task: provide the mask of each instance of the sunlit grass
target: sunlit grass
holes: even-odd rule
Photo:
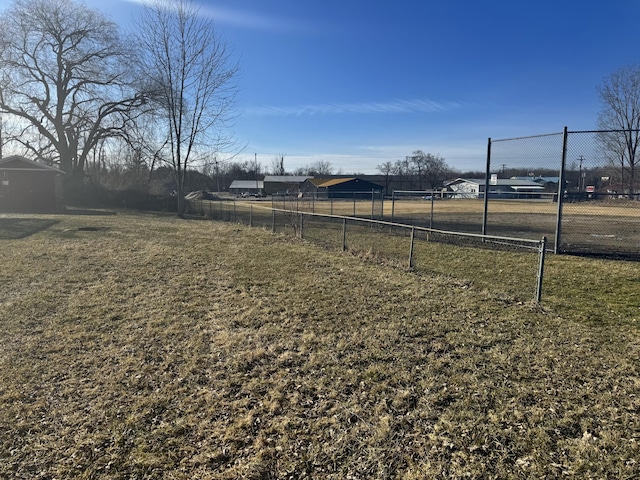
[[[0,299],[0,478],[165,478],[169,479],[304,478],[633,478],[640,473],[638,440],[640,399],[637,285],[640,281],[638,264],[549,256],[543,304],[537,306],[514,288],[525,259],[511,254],[439,244],[422,244],[431,264],[410,273],[403,261],[407,237],[399,237],[398,258],[381,255],[375,244],[343,253],[259,229],[220,223],[123,214],[113,217],[40,217],[59,222],[23,238],[1,240]]]

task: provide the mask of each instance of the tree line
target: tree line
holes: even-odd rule
[[[396,160],[395,162],[387,161],[377,166],[377,170],[385,177],[385,190],[389,191],[389,184],[393,180],[400,185],[399,189],[416,190],[420,190],[441,188],[444,181],[458,175],[458,171],[455,170],[448,165],[443,157],[429,153],[426,153],[421,150],[416,150],[401,160]]]
[[[231,50],[218,33],[212,21],[200,15],[196,5],[188,0],[146,2],[132,32],[122,32],[117,25],[100,13],[75,0],[15,0],[0,18],[0,143],[6,150],[7,144],[64,171],[66,189],[80,189],[114,166],[107,166],[107,158],[119,151],[127,151],[133,170],[144,167],[150,171],[163,165],[172,172],[178,200],[178,215],[183,213],[186,175],[196,160],[228,148],[234,143],[227,127],[234,116],[237,85],[234,81],[240,66],[233,60]]]

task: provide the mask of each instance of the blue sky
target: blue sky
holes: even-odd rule
[[[443,156],[450,166],[461,170],[484,169],[487,140],[561,131],[566,124],[572,130],[593,129],[600,106],[596,86],[618,67],[639,62],[637,24],[640,15],[640,0],[525,1],[433,0],[416,1],[340,0],[199,0],[203,14],[211,15],[240,62],[238,114],[233,131],[247,159],[256,156],[265,167],[280,153],[285,154],[285,168],[291,170],[323,159],[344,173],[375,173],[378,164],[403,158],[418,149]],[[126,28],[141,6],[135,0],[86,0],[89,6],[102,10]]]

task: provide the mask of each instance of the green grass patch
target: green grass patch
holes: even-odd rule
[[[432,267],[414,272],[370,246],[345,254],[259,229],[205,221],[184,221],[165,216],[122,215],[33,217],[58,223],[25,238],[1,240],[0,301],[0,478],[210,479],[265,478],[633,478],[640,473],[640,376],[640,340],[636,329],[638,264],[567,257],[549,257],[543,304],[537,305],[502,287],[528,275],[513,274],[525,260],[485,250],[426,244]]]

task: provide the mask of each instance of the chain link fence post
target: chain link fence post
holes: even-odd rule
[[[395,205],[395,191],[394,189],[392,193],[392,197],[391,216],[391,223],[394,223]]]
[[[557,254],[561,252],[561,239],[562,219],[564,199],[565,179],[568,134],[567,125],[565,126],[563,132],[563,138],[561,162],[561,168],[560,166],[557,194],[557,207],[556,224],[554,244],[554,253]]]
[[[409,269],[412,269],[414,265],[413,260],[414,247],[415,237],[415,228],[413,225],[411,228],[410,242],[409,261],[408,266],[409,264]]]
[[[343,217],[342,234],[342,250],[345,251],[347,250],[347,221],[346,217]]]
[[[488,211],[489,189],[490,166],[491,164],[491,139],[489,136],[487,146],[486,173],[485,175],[484,198],[483,216],[482,225],[482,235],[487,235],[487,219]]]
[[[547,240],[546,236],[541,239],[539,250],[539,265],[537,278],[536,297],[536,303],[540,303],[542,297],[542,293],[544,270],[544,264],[546,252]]]

